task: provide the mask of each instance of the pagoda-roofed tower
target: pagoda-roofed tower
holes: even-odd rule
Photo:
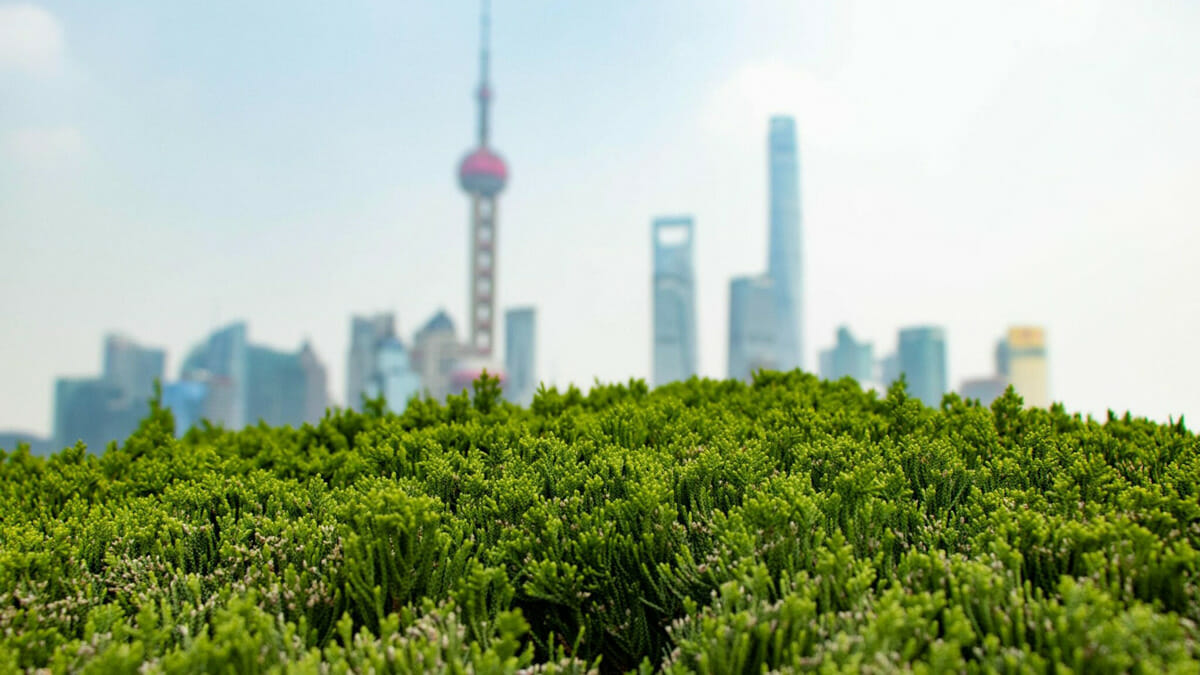
[[[481,79],[477,94],[479,108],[478,129],[478,145],[464,157],[459,166],[459,183],[471,199],[471,232],[469,304],[469,331],[467,347],[469,352],[484,358],[490,358],[494,345],[495,302],[496,290],[497,198],[508,180],[508,169],[504,161],[489,145],[489,121],[490,105],[493,94],[489,81],[489,46],[490,16],[488,2],[484,0],[481,25]]]

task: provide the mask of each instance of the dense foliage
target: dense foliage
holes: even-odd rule
[[[752,384],[694,380],[650,391],[641,383],[539,393],[528,411],[501,401],[494,380],[478,381],[474,395],[414,402],[398,417],[374,401],[365,413],[337,412],[304,428],[193,429],[177,441],[170,413],[155,406],[133,437],[97,456],[75,446],[44,461],[21,450],[0,456],[0,670],[299,672],[795,672],[1196,672],[1200,617],[1200,440],[1182,425],[1111,416],[1103,423],[1053,410],[1026,410],[1011,392],[988,408],[947,395],[940,409],[925,408],[896,385],[882,399],[849,381],[825,382],[800,373],[758,375]]]

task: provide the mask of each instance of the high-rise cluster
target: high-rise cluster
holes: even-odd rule
[[[799,156],[794,120],[790,117],[776,116],[769,119],[767,141],[768,183],[768,245],[766,274],[735,277],[730,284],[728,361],[728,377],[747,381],[757,369],[790,370],[804,366],[802,245]]]
[[[103,370],[100,377],[60,378],[56,381],[54,395],[53,443],[59,447],[72,444],[81,440],[97,451],[103,448],[109,441],[125,437],[134,430],[147,409],[146,403],[152,394],[155,381],[163,379],[166,351],[140,346],[126,336],[110,335],[104,339]]]
[[[393,314],[379,314],[368,317],[353,317],[351,321],[351,335],[347,362],[346,407],[361,410],[364,398],[376,398],[382,395],[393,408],[402,408],[409,399],[421,393],[420,377],[413,367],[410,351],[396,334],[395,321]]]
[[[728,345],[728,378],[748,381],[757,370],[790,370],[804,367],[805,342],[802,220],[799,153],[795,121],[789,116],[770,117],[767,133],[768,196],[768,248],[766,273],[734,277],[729,288]],[[691,216],[656,218],[652,224],[653,275],[652,284],[653,339],[652,343],[653,383],[659,385],[688,378],[697,372],[696,290],[693,257],[695,229]],[[872,343],[858,341],[846,325],[838,328],[834,347],[820,351],[818,367],[822,377],[833,379],[849,377],[868,387],[882,387],[905,377],[909,394],[932,406],[939,404],[948,387],[947,339],[944,328],[934,325],[907,326],[898,331],[896,350],[876,361]],[[961,389],[964,396],[990,402],[1011,385],[1031,406],[1049,406],[1043,330],[1035,327],[1013,327],[997,349],[997,371],[995,376],[966,380]]]
[[[855,342],[847,327],[839,327],[835,346],[821,352],[820,375],[828,379],[852,378],[869,387],[887,386],[904,376],[908,393],[928,405],[937,406],[948,391],[947,340],[943,327],[926,325],[902,328],[898,333],[896,351],[877,361],[872,361],[872,344]],[[1046,407],[1050,405],[1044,328],[1034,326],[1014,326],[997,342],[994,353],[994,375],[964,379],[957,391],[963,398],[977,400],[986,405],[1002,395],[1010,385],[1029,407]]]
[[[756,369],[790,369],[803,367],[803,286],[799,162],[794,120],[781,116],[769,120],[768,143],[769,207],[767,273],[733,278],[730,285],[728,373],[731,378],[747,380]],[[691,217],[657,218],[652,225],[654,258],[653,293],[653,381],[656,386],[689,377],[697,372],[697,348],[693,254],[694,225]]]
[[[962,382],[959,392],[964,398],[980,400],[983,404],[989,404],[1001,395],[1010,384],[1029,407],[1048,407],[1051,402],[1049,395],[1045,337],[1045,329],[1035,326],[1015,326],[1009,328],[1004,338],[998,341],[995,350],[994,374],[990,376],[969,378]]]
[[[127,437],[145,415],[157,381],[161,386],[161,404],[173,412],[179,435],[202,420],[231,429],[262,421],[272,425],[298,425],[319,420],[328,405],[325,368],[307,342],[293,353],[249,343],[245,322],[235,322],[216,331],[189,352],[183,362],[177,380],[165,382],[165,350],[142,347],[125,336],[109,335],[105,340],[102,376],[95,378],[58,378],[55,389],[53,444],[60,447],[82,441],[99,453],[109,442]]]

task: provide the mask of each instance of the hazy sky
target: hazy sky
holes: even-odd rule
[[[947,327],[951,385],[991,371],[992,345],[1010,323],[1040,323],[1048,328],[1051,395],[1072,409],[1101,415],[1108,408],[1161,418],[1182,413],[1200,422],[1200,30],[1200,4],[1191,0],[1023,0],[1000,2],[893,0],[622,1],[601,3],[494,0],[494,143],[510,164],[511,179],[500,205],[499,305],[537,305],[540,377],[563,384],[648,376],[650,363],[650,219],[659,214],[695,215],[701,366],[706,376],[726,373],[728,280],[766,267],[766,124],[774,112],[795,115],[800,132],[809,366],[842,322],[885,354],[901,326],[932,322]],[[332,397],[341,401],[350,314],[394,310],[406,338],[440,306],[461,322],[465,309],[468,202],[455,183],[456,163],[474,141],[478,3],[470,1],[355,0],[281,3],[58,0],[0,4],[0,427],[49,432],[54,376],[98,373],[103,333],[115,330],[166,349],[172,379],[185,352],[219,323],[245,317],[253,341],[291,349],[309,337],[329,368]]]

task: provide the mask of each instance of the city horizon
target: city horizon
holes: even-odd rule
[[[994,342],[1015,324],[1046,327],[1051,400],[1100,419],[1108,409],[1161,420],[1200,414],[1184,335],[1200,326],[1200,306],[1187,288],[1200,285],[1183,252],[1196,245],[1200,202],[1185,194],[1186,177],[1200,170],[1200,136],[1171,136],[1175,154],[1146,158],[1128,138],[1116,148],[1145,163],[1137,188],[1096,201],[1107,180],[1098,171],[1080,185],[1086,168],[1075,155],[1040,173],[1026,164],[1034,160],[988,139],[1038,131],[1033,114],[1010,127],[991,118],[974,137],[965,121],[986,113],[1032,64],[1063,66],[1100,45],[1123,11],[1157,28],[1163,17],[1110,6],[1084,11],[1090,30],[1037,36],[1031,56],[998,40],[975,53],[991,77],[946,117],[959,136],[935,134],[945,120],[921,120],[936,143],[924,147],[881,125],[851,95],[865,65],[777,40],[733,49],[735,67],[701,59],[708,85],[699,97],[687,84],[679,92],[701,110],[678,130],[679,104],[656,116],[644,105],[610,109],[569,87],[560,99],[540,98],[534,18],[553,19],[526,6],[499,15],[495,28],[496,138],[518,169],[500,205],[497,298],[489,317],[516,307],[537,307],[537,380],[561,386],[651,378],[651,267],[644,231],[661,213],[690,213],[694,220],[698,375],[725,378],[730,280],[767,270],[767,122],[774,115],[795,116],[800,158],[805,312],[799,357],[811,373],[843,324],[883,356],[896,349],[898,330],[927,323],[945,330],[949,390],[991,373]],[[70,103],[89,100],[107,83],[146,94],[143,79],[122,80],[128,56],[92,59],[106,47],[86,31],[81,17],[103,11],[51,4],[0,6],[0,38],[7,23],[45,37],[36,49],[0,54],[0,84],[34,94],[15,114],[0,113],[0,240],[24,255],[4,276],[5,313],[22,321],[4,336],[5,358],[24,388],[0,390],[0,430],[50,435],[53,379],[97,372],[100,338],[115,333],[166,351],[166,379],[176,379],[187,351],[218,327],[243,319],[254,341],[290,351],[309,341],[328,371],[330,401],[348,405],[343,386],[352,317],[392,313],[404,341],[443,308],[467,335],[467,210],[453,174],[474,126],[468,118],[477,84],[477,8],[415,9],[400,32],[435,27],[446,48],[421,43],[444,64],[436,84],[417,68],[400,69],[439,119],[423,118],[409,98],[394,93],[378,101],[428,122],[420,141],[410,132],[388,130],[382,149],[374,138],[318,136],[311,145],[287,146],[282,163],[374,166],[361,185],[340,185],[334,173],[261,173],[269,166],[229,145],[219,150],[230,176],[179,168],[182,183],[139,173],[158,156],[147,147],[116,151],[114,143],[139,139],[110,101],[95,124],[69,118]],[[139,76],[167,87],[162,110],[144,109],[164,126],[156,137],[201,158],[178,106],[223,88],[184,58],[178,68],[197,74],[189,84],[171,83],[170,73]],[[1140,207],[1159,220],[1136,223],[1159,236],[1133,245],[1144,265],[1113,257]],[[360,61],[376,63],[406,42],[376,27]],[[585,142],[581,158],[559,152],[536,133],[539,124]],[[1099,89],[1083,87],[1057,109],[1064,131],[1084,103],[1094,104]],[[827,8],[785,9],[788,20],[862,21]],[[583,63],[605,93],[621,89],[606,65]],[[383,117],[332,107],[367,130],[387,130]],[[575,162],[601,181],[600,189],[561,181]],[[592,140],[554,120],[572,109],[587,121]],[[274,95],[281,101],[316,106],[284,78]],[[1065,138],[1077,152],[1107,135],[1098,131]],[[1031,171],[986,188],[979,181],[1022,166]],[[59,280],[38,266],[60,258],[73,264]],[[291,135],[266,135],[258,152],[275,153]],[[1152,60],[1154,45],[1131,40],[1123,48]],[[661,80],[634,77],[628,88],[670,88]],[[1182,108],[1200,111],[1200,94],[1179,93]],[[842,116],[868,122],[856,143]],[[764,10],[756,9],[738,30],[763,27]],[[321,177],[331,189],[304,196],[305,185]],[[265,123],[249,114],[232,138]],[[630,15],[675,16],[665,9],[627,9]],[[1147,333],[1156,329],[1167,340],[1166,357]],[[1048,104],[1027,91],[1024,111]],[[374,100],[346,84],[347,100]],[[213,181],[207,189],[186,183],[188,175]],[[171,10],[141,8],[141,15],[168,16]],[[405,155],[409,159],[378,159],[372,151]],[[545,44],[565,49],[560,36],[546,36]],[[1139,315],[1158,322],[1134,331]],[[797,91],[780,95],[775,89],[791,81]],[[894,161],[908,152],[916,170]],[[110,161],[119,170],[97,180]],[[109,257],[100,265],[89,246]]]

